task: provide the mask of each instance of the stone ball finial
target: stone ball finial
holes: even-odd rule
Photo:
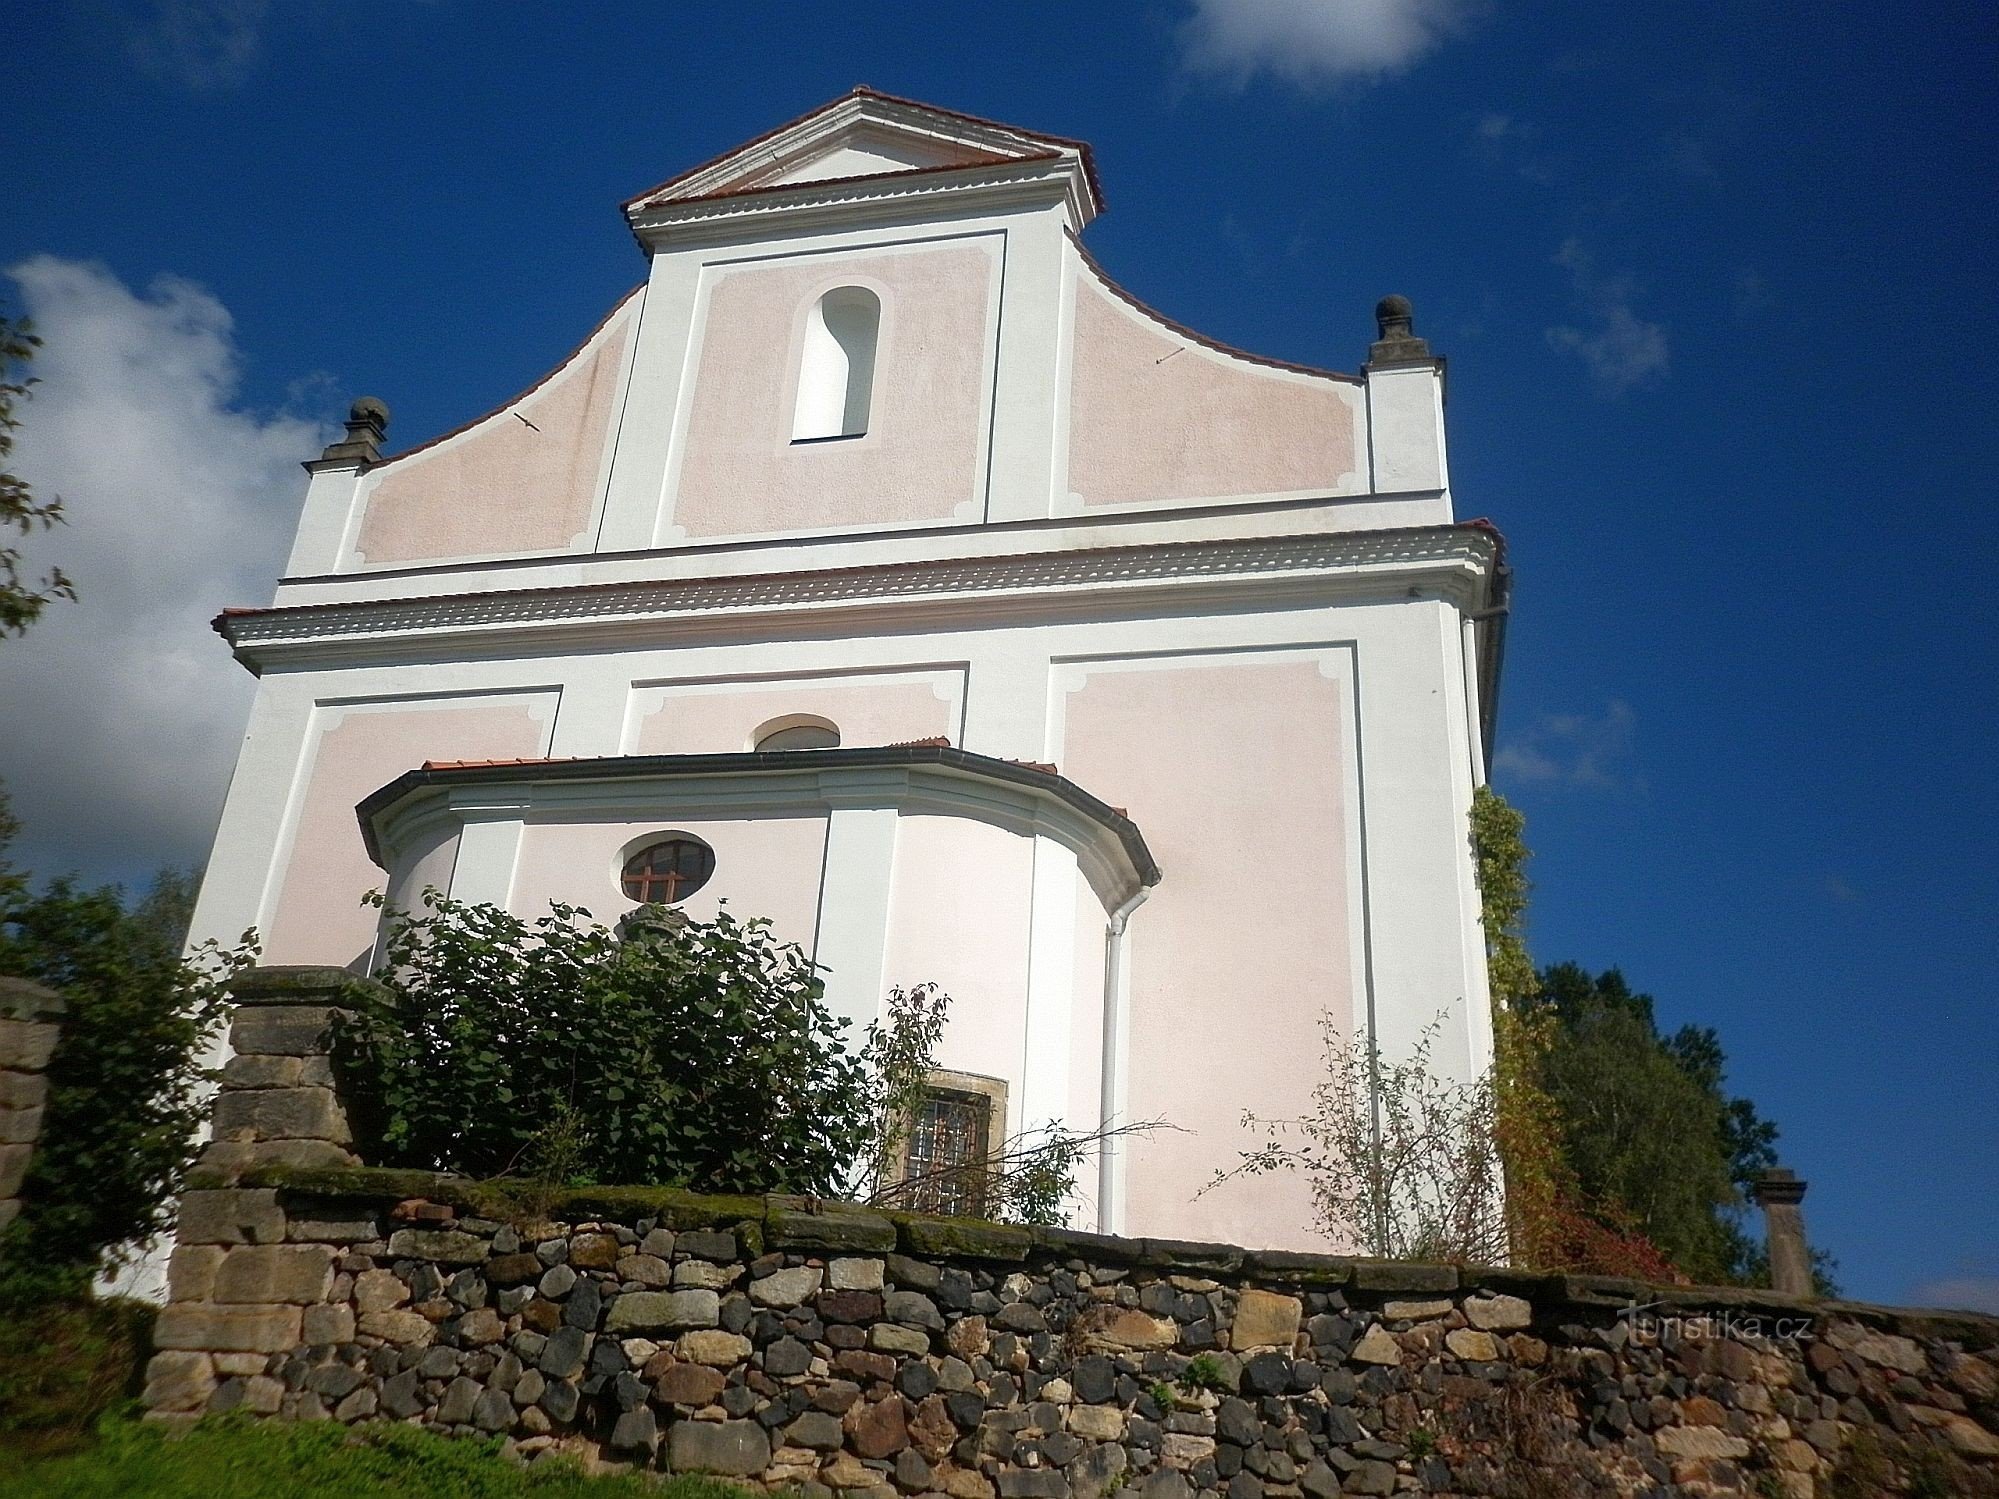
[[[330,463],[368,465],[380,460],[380,445],[385,435],[390,415],[388,405],[377,397],[363,396],[353,402],[345,425],[345,437],[325,448],[320,461]]]
[[[1407,297],[1391,294],[1380,299],[1375,309],[1378,336],[1370,351],[1370,365],[1388,365],[1428,360],[1432,358],[1428,343],[1413,333],[1413,306]]]

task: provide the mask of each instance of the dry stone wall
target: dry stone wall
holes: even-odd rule
[[[1310,1499],[1407,1493],[1515,1496],[1717,1494],[1999,1493],[1999,1321],[1699,1289],[1143,1240],[892,1213],[803,1199],[706,1197],[637,1187],[559,1191],[358,1167],[325,1052],[347,976],[331,970],[275,969],[238,983],[233,1045],[200,1178],[185,1197],[144,1398],[153,1418],[180,1423],[225,1410],[295,1420],[394,1421],[503,1440],[509,1451],[720,1475],[822,1499],[1105,1499],[1123,1489],[1143,1499]]]
[[[797,1199],[733,1199],[611,1189],[542,1202],[412,1173],[270,1167],[188,1195],[145,1399],[160,1419],[237,1409],[290,1420],[406,1421],[447,1432],[503,1438],[522,1457],[554,1451],[803,1491],[983,1499],[1101,1499],[1127,1488],[1147,1499],[1330,1499],[1339,1494],[1619,1495],[1830,1492],[1835,1473],[1867,1461],[1882,1493],[1932,1478],[1947,1492],[1995,1492],[1999,1323],[1721,1292],[1661,1292],[1629,1283],[1267,1253],[870,1212]]]

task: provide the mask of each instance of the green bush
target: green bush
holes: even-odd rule
[[[175,889],[128,910],[117,888],[84,889],[59,878],[34,895],[19,887],[0,895],[0,974],[28,978],[61,992],[68,1006],[48,1072],[49,1094],[38,1147],[25,1184],[23,1213],[0,1242],[0,1302],[78,1288],[132,1245],[171,1226],[173,1201],[197,1151],[196,1132],[204,1118],[202,1054],[221,1026],[229,977],[255,959],[250,937],[230,952],[207,942],[187,961],[182,960],[183,923],[161,907],[180,900]]]
[[[634,1475],[589,1477],[567,1462],[543,1460],[526,1469],[498,1459],[498,1441],[451,1440],[405,1426],[381,1424],[352,1429],[329,1424],[259,1426],[237,1417],[203,1421],[181,1439],[167,1439],[159,1428],[126,1421],[106,1422],[96,1445],[83,1453],[10,1470],[0,1465],[0,1499],[102,1499],[112,1495],[162,1499],[391,1499],[522,1499],[743,1499],[742,1491],[711,1480],[678,1478],[662,1482]]]
[[[23,1459],[65,1452],[83,1444],[100,1418],[118,1402],[139,1393],[156,1308],[146,1303],[123,1299],[80,1299],[16,1305],[0,1316],[0,1472]]]
[[[517,1174],[577,1184],[644,1183],[715,1192],[785,1191],[834,1196],[880,1133],[879,1035],[858,1053],[844,1047],[842,1023],[823,1004],[823,984],[798,946],[778,942],[764,919],[655,924],[638,940],[624,942],[576,908],[558,905],[532,924],[492,906],[457,903],[426,891],[425,912],[391,917],[380,989],[358,996],[354,1020],[341,1026],[337,1049],[345,1087],[371,1161],[487,1177]]]

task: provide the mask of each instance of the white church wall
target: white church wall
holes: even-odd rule
[[[961,745],[965,679],[964,666],[955,664],[904,671],[840,672],[821,675],[756,678],[733,677],[643,684],[632,689],[631,725],[621,748],[631,754],[732,753],[755,749],[758,729],[787,717],[810,716],[834,725],[843,747],[868,747],[939,737]]]
[[[559,822],[543,813],[526,822],[508,906],[515,914],[531,920],[547,914],[550,900],[583,906],[599,921],[611,923],[635,904],[622,893],[621,876],[624,859],[641,844],[676,835],[689,835],[706,843],[716,854],[712,879],[678,905],[695,920],[712,920],[724,905],[735,919],[767,917],[777,938],[813,953],[817,939],[828,820],[823,814],[690,819],[665,809],[656,817]]]
[[[294,867],[316,871],[269,960],[347,962],[369,945],[372,915],[354,902],[384,878],[361,854],[351,804],[422,760],[666,750],[742,750],[756,725],[786,710],[814,712],[885,735],[938,726],[971,751],[1052,762],[1090,793],[1129,809],[1163,865],[1163,883],[1132,918],[1127,947],[1129,1015],[1102,1016],[1103,903],[1071,886],[1063,962],[1035,969],[1046,993],[1068,992],[1066,1020],[1036,1033],[1068,1036],[1065,1081],[1036,1075],[1064,1118],[1090,1118],[1105,1074],[1101,1038],[1127,1028],[1127,1053],[1110,1061],[1126,1089],[1113,1111],[1126,1120],[1162,1115],[1188,1130],[1126,1147],[1127,1195],[1114,1228],[1297,1244],[1309,1215],[1297,1185],[1263,1182],[1256,1194],[1193,1196],[1249,1142],[1238,1113],[1297,1111],[1318,1071],[1316,1016],[1329,1007],[1363,1021],[1370,992],[1383,1045],[1399,1054],[1439,1011],[1449,1011],[1439,1062],[1462,1076],[1483,1064],[1483,975],[1475,924],[1438,919],[1475,901],[1465,829],[1474,762],[1458,610],[1400,592],[1315,607],[1186,613],[1164,606],[1111,618],[1038,617],[995,628],[931,628],[784,638],[767,622],[760,640],[267,674],[203,906],[200,930],[225,935],[271,918],[222,899],[223,890],[281,888]],[[864,1021],[885,986],[960,972],[950,955],[1005,951],[967,965],[976,975],[1011,971],[1008,1006],[1025,1003],[1036,903],[980,902],[925,865],[893,812],[856,804],[831,812],[815,933],[840,1011]],[[605,892],[618,833],[529,828],[511,879],[517,910],[561,891]],[[257,795],[258,783],[309,785],[324,774],[323,805],[347,797],[345,814],[289,815],[303,836],[271,843],[240,835],[238,807],[282,811],[291,799]],[[357,734],[321,735],[334,709],[398,688],[395,724],[364,715]],[[504,729],[482,738],[447,715],[497,706]],[[1017,863],[1025,840],[988,834]],[[351,860],[335,865],[323,851],[352,839]],[[956,1050],[947,1065],[993,1073]],[[556,852],[570,836],[593,841],[588,851]],[[748,916],[755,898],[731,893],[731,909]],[[470,698],[435,695],[452,682],[474,689]],[[1025,1098],[1025,1062],[1009,1097]]]

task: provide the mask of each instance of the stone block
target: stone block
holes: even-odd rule
[[[168,1267],[169,1301],[201,1301],[210,1299],[217,1272],[227,1252],[223,1246],[208,1244],[178,1244],[171,1254]]]
[[[725,1376],[716,1369],[697,1363],[674,1363],[660,1374],[654,1386],[654,1398],[662,1404],[699,1407],[712,1403],[720,1394],[725,1384]]]
[[[280,1243],[286,1235],[286,1215],[278,1204],[276,1191],[267,1189],[219,1189],[185,1191],[179,1205],[176,1234],[179,1243],[204,1243],[230,1245]]]
[[[1674,1459],[1740,1459],[1749,1456],[1750,1447],[1747,1441],[1718,1428],[1702,1426],[1673,1426],[1660,1429],[1652,1435],[1661,1454]]]
[[[744,1477],[761,1473],[770,1463],[772,1449],[765,1428],[753,1421],[733,1420],[718,1422],[677,1421],[669,1430],[667,1466],[677,1472],[706,1472],[725,1476]]]
[[[1178,1327],[1170,1319],[1158,1318],[1132,1308],[1119,1308],[1102,1304],[1088,1308],[1071,1326],[1089,1347],[1141,1351],[1170,1349],[1178,1342]],[[964,1350],[953,1348],[963,1356]]]
[[[48,1082],[44,1073],[0,1070],[0,1108],[27,1109],[41,1107],[45,1102],[48,1090]]]
[[[752,1301],[762,1306],[785,1309],[797,1306],[818,1291],[824,1273],[817,1267],[798,1267],[778,1271],[752,1282],[748,1290]]]
[[[149,1411],[168,1412],[202,1412],[218,1386],[212,1359],[206,1352],[182,1351],[163,1351],[153,1355],[147,1366],[144,1404]]]
[[[344,1112],[332,1091],[324,1088],[278,1088],[259,1090],[225,1090],[216,1097],[213,1110],[213,1127],[219,1138],[249,1137],[263,1140],[304,1139],[348,1143],[352,1138]]]
[[[1004,1262],[1023,1262],[1033,1243],[1032,1231],[1022,1227],[965,1219],[910,1217],[902,1223],[902,1236],[906,1247],[914,1254],[943,1257],[983,1259]]]
[[[615,1335],[694,1328],[712,1328],[718,1325],[720,1305],[717,1293],[706,1288],[660,1292],[650,1291],[625,1293],[612,1300],[605,1325],[607,1331]]]
[[[1402,1362],[1402,1348],[1394,1336],[1385,1328],[1378,1324],[1370,1327],[1353,1349],[1349,1357],[1354,1361],[1385,1366],[1396,1366]]]
[[[696,1330],[682,1335],[675,1345],[677,1356],[686,1361],[721,1368],[726,1368],[748,1360],[753,1349],[748,1338],[717,1329]]]
[[[230,1248],[215,1277],[212,1299],[220,1303],[311,1303],[323,1301],[331,1285],[333,1254],[329,1248],[316,1245],[252,1245]]]
[[[1464,1304],[1463,1311],[1473,1327],[1487,1331],[1515,1330],[1530,1326],[1533,1318],[1532,1306],[1527,1300],[1513,1295],[1495,1294],[1470,1297]]]
[[[390,1256],[454,1265],[476,1265],[487,1259],[491,1241],[458,1231],[406,1228],[397,1230],[389,1237],[388,1248]]]
[[[360,1273],[354,1282],[353,1297],[357,1309],[363,1314],[389,1310],[403,1305],[409,1298],[409,1286],[399,1277],[389,1270],[371,1269]]]
[[[162,1350],[231,1351],[270,1353],[289,1349],[298,1344],[301,1327],[301,1308],[292,1305],[220,1306],[204,1303],[172,1303],[162,1310],[155,1323],[154,1344]]]
[[[310,1346],[322,1346],[344,1344],[352,1341],[356,1332],[356,1318],[353,1308],[343,1303],[331,1305],[318,1305],[305,1308],[302,1319],[301,1341]]]
[[[1068,1429],[1077,1436],[1093,1441],[1116,1442],[1123,1440],[1126,1419],[1123,1412],[1113,1407],[1092,1405],[1076,1405],[1068,1412],[1067,1421]]]
[[[0,1109],[0,1143],[19,1143],[32,1144],[39,1139],[44,1113],[43,1107],[36,1107]]]
[[[13,1019],[0,1019],[0,1068],[24,1072],[40,1072],[46,1069],[60,1035],[60,1027],[53,1022]]]
[[[831,1289],[880,1292],[884,1287],[884,1261],[879,1258],[833,1258],[827,1268],[827,1283]]]
[[[222,1069],[222,1087],[232,1089],[262,1089],[295,1087],[301,1082],[303,1059],[293,1056],[238,1055],[231,1058]]]
[[[428,1347],[435,1339],[436,1331],[432,1323],[417,1312],[406,1310],[382,1310],[362,1313],[358,1318],[357,1331],[363,1337],[373,1337],[394,1345],[409,1347]]]
[[[891,1323],[878,1323],[869,1330],[868,1346],[876,1351],[915,1357],[920,1357],[928,1353],[930,1345],[929,1335],[925,1332]]]
[[[1498,1358],[1500,1350],[1496,1340],[1486,1331],[1460,1327],[1445,1334],[1445,1344],[1451,1353],[1463,1360],[1474,1362],[1491,1362]]]
[[[896,1248],[897,1239],[895,1223],[883,1215],[859,1209],[829,1207],[816,1203],[809,1207],[802,1200],[772,1199],[766,1219],[766,1243],[772,1248],[808,1250],[845,1250],[882,1251]]]
[[[1238,1352],[1256,1348],[1275,1348],[1288,1352],[1292,1349],[1301,1323],[1303,1307],[1299,1298],[1255,1289],[1245,1289],[1240,1293],[1231,1332],[1231,1348]]]
[[[309,1057],[327,1054],[331,1044],[331,1007],[315,1005],[279,1006],[246,1005],[238,1009],[229,1036],[233,1052],[239,1055],[281,1055]]]
[[[10,1198],[18,1195],[24,1182],[32,1158],[34,1146],[26,1143],[0,1144],[0,1197]]]
[[[1434,1293],[1455,1291],[1458,1285],[1458,1273],[1455,1267],[1388,1261],[1359,1261],[1354,1268],[1353,1285],[1358,1291],[1388,1293]]]

